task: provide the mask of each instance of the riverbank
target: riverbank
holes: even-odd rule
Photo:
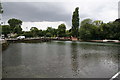
[[[33,43],[46,42],[51,41],[51,38],[27,38],[25,39],[7,39],[6,38],[7,42],[12,43]]]
[[[81,42],[89,42],[102,43],[109,43],[120,44],[120,41],[118,40],[78,40]]]
[[[90,42],[103,43],[111,43],[120,44],[120,41],[118,40],[82,40],[78,39],[66,38],[53,38],[47,37],[43,38],[37,37],[39,38],[30,38],[20,39],[12,38],[4,39],[8,42],[6,43],[39,43],[44,42],[57,41],[73,41],[86,42]],[[9,45],[7,44],[3,44],[3,46]]]
[[[56,40],[59,41],[74,41],[87,42],[91,42],[104,43],[115,43],[120,44],[120,41],[116,40],[106,40],[108,41],[102,40],[79,40],[81,39],[75,40],[69,39],[65,39],[59,38],[61,39],[57,38],[59,39],[51,38],[27,38],[25,39],[7,39],[6,38],[7,42],[18,43],[36,43],[43,42],[56,41]]]
[[[7,48],[9,44],[6,40],[0,40],[0,44],[2,49],[0,50],[4,51],[6,48],[7,50]]]

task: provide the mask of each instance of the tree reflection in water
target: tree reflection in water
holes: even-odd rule
[[[74,73],[74,75],[72,76],[76,77],[77,76],[79,72],[78,71],[78,66],[79,68],[78,64],[79,66],[78,59],[78,52],[77,48],[79,48],[77,46],[79,45],[74,42],[72,43],[71,44],[71,61],[72,69]]]

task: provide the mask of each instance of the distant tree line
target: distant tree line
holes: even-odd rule
[[[67,36],[66,32],[67,34],[66,29],[66,28],[65,24],[62,24],[58,26],[58,29],[52,28],[53,27],[48,27],[47,30],[39,30],[38,28],[34,27],[31,28],[30,31],[23,32],[22,36],[23,35],[27,37],[66,37]]]
[[[90,19],[86,19],[81,22],[81,26],[79,30],[79,38],[83,40],[98,40],[109,39],[116,40],[120,40],[120,22],[118,21],[111,22],[107,23],[102,23],[104,22],[99,20],[93,21]]]
[[[12,18],[14,19],[9,19],[8,22],[9,25],[4,25],[0,26],[1,32],[6,36],[4,37],[9,37],[6,35],[13,33],[13,34],[17,34],[18,35],[14,37],[16,37],[20,35],[22,35],[28,37],[76,37],[82,40],[98,40],[109,39],[120,40],[120,19],[116,19],[115,21],[107,23],[102,23],[104,22],[100,20],[96,20],[94,21],[90,19],[87,19],[83,20],[80,24],[79,19],[79,8],[77,7],[73,13],[72,18],[72,28],[69,30],[66,29],[66,25],[64,24],[60,24],[57,29],[50,27],[49,27],[45,30],[41,30],[40,28],[40,31],[37,27],[33,27],[29,30],[31,31],[22,31],[21,24],[22,26],[22,21],[18,19]]]

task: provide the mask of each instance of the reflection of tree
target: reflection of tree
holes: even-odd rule
[[[71,43],[71,59],[72,69],[75,73],[75,75],[77,75],[78,65],[78,56],[77,47],[77,43]]]

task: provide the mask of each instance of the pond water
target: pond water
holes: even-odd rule
[[[120,45],[116,44],[106,43],[100,43],[82,42],[62,41],[51,41],[53,42],[34,43],[11,43],[8,48],[8,49],[4,51],[2,57],[3,61],[2,64],[3,70],[2,77],[5,78],[110,78],[115,74],[118,72],[118,57],[120,46]]]

